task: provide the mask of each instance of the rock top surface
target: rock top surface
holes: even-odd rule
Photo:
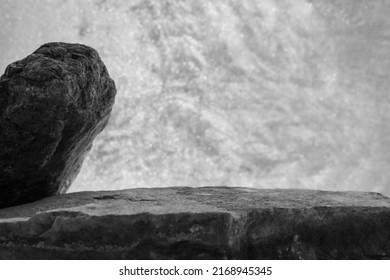
[[[337,192],[290,189],[262,189],[215,187],[192,188],[184,187],[132,189],[119,191],[75,193],[46,198],[32,203],[0,210],[0,259],[7,259],[386,259],[390,258],[390,199],[377,193],[351,192]]]
[[[106,125],[113,105],[116,92],[114,81],[110,77],[96,50],[90,47],[79,44],[57,43],[48,43],[43,45],[30,55],[9,65],[0,79],[0,208],[29,202],[58,193],[65,193],[78,173],[85,156],[90,149],[94,138]]]

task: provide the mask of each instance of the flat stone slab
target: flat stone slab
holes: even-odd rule
[[[291,189],[263,189],[219,187],[190,188],[186,187],[130,189],[120,191],[86,192],[74,193],[50,197],[31,203],[0,210],[0,259],[390,259],[390,199],[378,193],[356,192],[338,192]]]

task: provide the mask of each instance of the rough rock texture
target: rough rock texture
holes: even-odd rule
[[[7,67],[0,81],[0,208],[12,205],[20,204],[58,193],[65,192],[79,171],[86,153],[91,148],[93,139],[107,124],[114,101],[116,91],[114,82],[108,75],[106,68],[95,50],[87,46],[79,44],[55,43],[44,44],[32,54],[22,60],[14,62]]]
[[[377,193],[349,192],[335,192],[311,190],[264,190],[244,188],[211,187],[199,188],[175,187],[176,188],[138,189],[106,192],[89,192],[75,193],[51,197],[32,203],[0,210],[0,259],[7,259],[390,259],[390,199]]]

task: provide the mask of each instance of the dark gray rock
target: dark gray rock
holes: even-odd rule
[[[0,259],[390,259],[390,199],[377,193],[351,192],[335,192],[311,190],[283,189],[263,190],[259,189],[216,187],[195,188],[178,187],[170,188],[132,189],[108,192],[81,192],[50,197],[36,202],[0,210]]]
[[[82,44],[54,43],[49,43],[43,45],[33,53],[25,58],[9,65],[0,79],[0,208],[25,203],[66,191],[78,173],[86,153],[91,148],[93,139],[107,124],[114,101],[116,91],[114,82],[109,76],[107,71],[96,50]]]

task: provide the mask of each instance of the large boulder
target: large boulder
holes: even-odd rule
[[[90,150],[94,138],[107,124],[114,101],[116,92],[115,85],[108,73],[96,50],[82,44],[54,43],[49,43],[43,45],[30,55],[9,65],[0,79],[0,208],[32,201],[66,191],[78,173],[86,153]]]
[[[377,193],[351,192],[336,192],[312,190],[282,189],[262,189],[215,187],[194,188],[182,187],[133,189],[107,192],[81,192],[55,196],[31,203],[0,210],[0,259],[390,259],[390,199]]]

